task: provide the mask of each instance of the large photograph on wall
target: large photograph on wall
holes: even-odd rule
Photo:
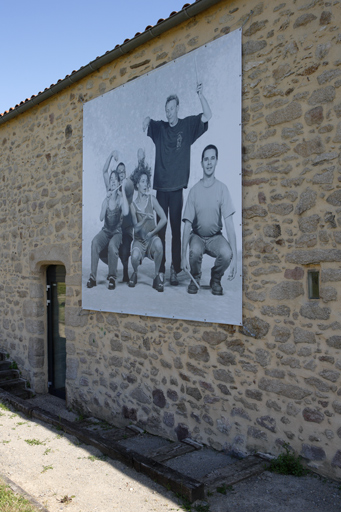
[[[241,107],[241,30],[236,30],[84,104],[83,150],[82,309],[238,325],[242,324]]]

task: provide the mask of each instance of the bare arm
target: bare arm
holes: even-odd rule
[[[233,220],[233,214],[223,219],[224,220],[227,238],[230,244],[232,251],[232,258],[231,262],[229,266],[228,280],[232,280],[235,278],[237,271],[237,251],[236,238]]]
[[[188,220],[185,220],[184,225],[183,235],[182,242],[182,250],[181,265],[182,269],[188,272],[190,272],[190,266],[187,259],[187,249],[189,244],[189,240],[192,227],[192,223]]]
[[[106,161],[103,168],[103,177],[107,192],[109,188],[109,178],[108,171],[112,158],[114,158],[117,162],[118,160],[118,152],[119,151],[115,150],[111,152]]]
[[[148,234],[150,238],[151,237],[153,236],[163,228],[167,223],[167,219],[164,210],[163,210],[155,196],[151,196],[153,208],[157,214],[159,218],[159,221],[155,228]]]
[[[144,132],[148,129],[151,119],[150,117],[146,117],[143,122],[143,130]]]
[[[126,180],[125,178],[122,182],[122,212],[124,216],[127,216],[129,213],[129,206],[125,190]]]
[[[212,115],[212,113],[208,103],[204,95],[203,94],[203,87],[202,83],[198,83],[200,84],[197,84],[197,92],[199,99],[200,100],[203,112],[202,117],[202,122],[207,122],[211,119]]]
[[[102,204],[100,215],[100,221],[103,221],[105,216],[106,211],[108,204],[108,200],[110,196],[110,193],[104,200]]]

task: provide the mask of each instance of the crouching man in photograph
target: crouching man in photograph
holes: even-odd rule
[[[96,286],[96,279],[98,264],[101,252],[107,248],[108,252],[108,267],[109,271],[108,278],[109,281],[108,290],[114,290],[116,286],[117,270],[119,250],[122,240],[122,222],[123,216],[129,215],[129,207],[125,191],[125,179],[122,183],[121,192],[120,189],[119,173],[115,170],[111,172],[107,194],[102,204],[100,215],[100,221],[104,221],[104,225],[102,229],[94,238],[91,245],[91,271],[87,286],[89,288]]]
[[[196,90],[202,109],[202,114],[189,116],[182,119],[178,118],[179,106],[179,99],[177,95],[171,95],[166,99],[165,110],[167,121],[156,121],[147,116],[143,122],[143,129],[155,144],[155,162],[153,186],[156,191],[156,198],[164,211],[167,219],[169,214],[172,238],[171,247],[172,258],[170,276],[170,284],[174,286],[178,285],[177,275],[181,270],[181,218],[183,202],[183,189],[187,188],[190,172],[190,158],[191,146],[208,128],[208,122],[212,116],[210,108],[206,99],[203,94],[203,84],[199,83]],[[166,227],[159,233],[163,246],[163,257],[160,272],[165,273],[166,249],[165,241]]]
[[[207,145],[203,151],[201,164],[203,169],[203,178],[193,186],[189,193],[183,216],[184,228],[182,246],[182,267],[186,272],[190,272],[197,285],[191,280],[187,291],[191,294],[196,294],[200,286],[201,271],[203,255],[207,254],[215,259],[215,263],[211,270],[210,286],[213,295],[223,295],[221,280],[225,272],[229,268],[228,280],[234,280],[237,270],[237,256],[236,239],[233,218],[235,211],[228,189],[225,184],[215,178],[215,171],[218,160],[218,148],[213,145]],[[222,234],[223,223],[222,218],[224,221],[227,239]],[[189,245],[189,265],[187,261],[187,249]]]
[[[151,169],[143,162],[139,162],[139,165],[130,177],[138,194],[136,199],[131,203],[130,207],[134,228],[134,239],[132,248],[131,261],[134,271],[128,283],[129,287],[135,287],[137,280],[137,270],[145,256],[154,261],[155,267],[155,275],[152,287],[159,292],[164,292],[164,283],[163,274],[160,273],[160,267],[163,255],[163,248],[161,240],[157,234],[167,223],[166,215],[155,197],[149,194],[151,182]],[[155,215],[155,211],[159,219],[157,225],[155,222]]]

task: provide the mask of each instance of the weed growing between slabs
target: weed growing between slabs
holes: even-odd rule
[[[269,469],[270,471],[281,474],[297,476],[298,477],[307,475],[309,472],[302,464],[300,456],[290,451],[290,447],[287,443],[283,445],[286,453],[281,453],[277,458],[271,461]]]

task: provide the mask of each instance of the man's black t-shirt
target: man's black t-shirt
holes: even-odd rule
[[[189,116],[183,119],[179,119],[175,126],[171,127],[168,122],[151,120],[149,124],[147,135],[152,139],[155,145],[155,164],[153,186],[154,190],[167,191],[175,191],[183,188],[187,188],[190,171],[190,152],[191,146],[208,128],[208,123],[201,122],[202,114],[195,116]]]

